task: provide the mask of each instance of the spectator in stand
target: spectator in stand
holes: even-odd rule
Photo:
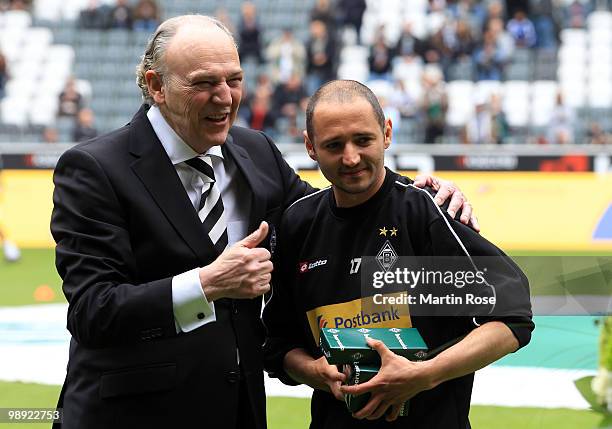
[[[394,81],[393,90],[389,96],[389,104],[397,109],[402,119],[403,118],[413,118],[416,116],[418,109],[418,102],[408,90],[404,81],[400,79],[395,79]]]
[[[452,62],[471,62],[471,59],[474,52],[475,42],[470,25],[467,20],[458,20],[456,23],[456,30],[454,42],[451,47]]]
[[[157,3],[153,0],[139,0],[139,1],[134,8],[133,15],[133,26],[134,30],[140,31],[153,32],[160,23],[160,11]]]
[[[293,74],[288,81],[283,84],[277,86],[273,95],[273,107],[276,118],[285,118],[288,124],[287,131],[290,137],[294,138],[298,137],[302,134],[297,126],[297,119],[300,114],[305,111],[308,100],[308,96],[301,78],[298,74]]]
[[[444,135],[446,120],[446,113],[448,109],[448,99],[442,73],[438,66],[434,65],[427,65],[422,76],[423,88],[423,96],[421,108],[424,119],[425,129],[425,143],[438,143]]]
[[[335,62],[337,46],[335,37],[328,30],[328,28],[323,21],[315,20],[310,23],[310,37],[306,45],[307,67],[306,87],[309,94],[313,94],[321,85],[335,78]]]
[[[387,46],[384,34],[384,27],[380,26],[376,33],[374,41],[370,49],[369,60],[368,58],[370,74],[369,80],[390,80],[390,74],[392,67],[392,62],[394,55],[393,51]]]
[[[535,46],[537,39],[534,25],[528,18],[524,10],[518,10],[514,13],[514,17],[507,23],[507,30],[514,39],[515,45],[520,48],[531,48]]]
[[[9,7],[10,10],[18,10],[29,11],[31,10],[32,2],[31,0],[27,1],[23,0],[10,0]]]
[[[448,5],[448,11],[454,20],[459,21],[464,21],[474,29],[478,29],[478,33],[483,28],[487,17],[487,12],[482,2],[475,0],[459,0]]]
[[[8,66],[6,58],[0,50],[0,99],[4,97],[6,84],[9,78]]]
[[[111,28],[120,29],[131,30],[133,23],[133,10],[129,5],[127,0],[116,0],[116,5],[112,8],[110,16],[110,22]]]
[[[553,0],[530,0],[530,10],[536,32],[537,48],[552,51],[556,50],[559,29],[561,20],[559,7],[554,7]]]
[[[425,59],[426,63],[431,64],[437,64],[441,67],[445,77],[448,79],[448,69],[451,64],[452,58],[452,51],[449,42],[449,37],[447,37],[448,29],[448,25],[444,25],[439,28],[428,38]]]
[[[590,11],[590,7],[583,1],[579,0],[575,0],[564,8],[564,26],[571,28],[585,28],[586,24],[586,19]]]
[[[482,45],[476,49],[474,56],[474,60],[476,64],[478,80],[501,80],[503,75],[503,70],[505,65],[506,59],[504,55],[498,47],[494,33],[490,30],[487,30],[484,34]]]
[[[377,98],[381,107],[383,110],[384,116],[386,119],[390,119],[392,123],[393,131],[396,135],[400,135],[401,125],[402,125],[401,116],[400,112],[397,106],[392,102],[390,98],[393,94],[383,95],[378,95]],[[408,143],[407,141],[402,143]]]
[[[575,115],[573,109],[564,103],[562,92],[558,92],[556,98],[556,103],[550,120],[548,125],[547,142],[553,144],[569,144],[574,142],[574,131],[573,126],[575,119]]]
[[[413,57],[420,56],[424,56],[426,46],[425,45],[424,41],[415,36],[413,30],[413,23],[410,21],[404,21],[401,32],[394,50],[394,56],[409,56]]]
[[[225,25],[228,30],[233,34],[235,33],[235,29],[232,21],[228,13],[226,8],[222,6],[220,6],[215,10],[214,15],[214,17],[220,21],[223,25]]]
[[[488,25],[489,21],[495,19],[499,19],[503,22],[505,17],[504,8],[504,4],[499,0],[493,0],[488,4],[487,9],[487,13],[484,27],[482,29],[483,33]]]
[[[462,133],[462,142],[465,144],[491,144],[495,141],[493,133],[493,120],[490,108],[484,98],[480,97],[475,102],[475,109],[473,114],[466,123]]]
[[[242,124],[248,127],[251,116],[250,107],[255,97],[262,97],[268,100],[271,99],[274,89],[272,85],[271,80],[268,74],[262,73],[257,76],[257,80],[253,89],[249,85],[243,84],[243,90],[240,107],[238,111],[238,116],[242,122]]]
[[[306,51],[303,43],[295,38],[292,29],[288,27],[283,30],[282,35],[271,42],[266,51],[266,55],[270,64],[271,77],[273,84],[284,83],[294,74],[298,74],[302,80],[304,76],[306,63]]]
[[[514,39],[505,29],[503,20],[499,18],[494,18],[488,21],[487,28],[486,30],[491,32],[495,41],[497,48],[499,59],[505,64],[511,60],[515,47]]]
[[[589,124],[589,128],[587,132],[587,143],[592,144],[600,145],[607,144],[612,144],[612,135],[606,133],[598,122],[592,122]]]
[[[73,132],[73,138],[74,142],[82,142],[93,138],[97,136],[98,132],[94,125],[94,115],[92,110],[88,108],[84,108],[79,111],[77,116],[77,120]]]
[[[48,126],[46,127],[45,127],[42,133],[42,139],[44,143],[58,143],[59,139],[59,134],[58,129],[52,126]]]
[[[78,27],[84,29],[107,29],[110,25],[110,21],[111,7],[105,4],[101,4],[98,0],[89,0],[87,7],[80,12],[78,22]]]
[[[501,97],[496,94],[491,94],[490,106],[492,121],[492,129],[493,139],[495,143],[500,144],[505,143],[509,135],[509,125],[502,106]]]
[[[67,81],[64,88],[59,96],[59,105],[58,116],[69,116],[76,117],[79,111],[81,110],[83,102],[83,97],[78,91],[75,79],[71,77]]]
[[[250,102],[247,118],[247,124],[250,129],[263,131],[271,135],[275,134],[276,117],[271,107],[270,97],[259,93],[255,93]]]
[[[241,9],[241,18],[238,31],[239,35],[239,54],[242,61],[244,61],[250,58],[254,58],[258,64],[262,64],[264,61],[262,54],[261,39],[261,30],[257,19],[255,3],[248,1],[242,4]]]
[[[354,28],[356,32],[358,40],[360,40],[360,33],[362,25],[364,13],[366,9],[366,0],[339,0],[336,9],[339,14],[339,21],[342,26],[349,26]]]
[[[443,25],[446,19],[448,12],[446,5],[446,0],[428,0],[427,13],[425,17],[425,24],[427,29],[430,34],[432,34],[439,30]]]
[[[317,0],[315,4],[310,12],[310,21],[323,21],[329,30],[334,30],[336,22],[335,12],[331,4],[330,0]]]

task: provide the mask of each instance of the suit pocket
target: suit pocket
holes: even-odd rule
[[[101,376],[100,389],[100,397],[104,399],[121,396],[134,395],[158,392],[174,389],[176,384],[176,364],[172,363],[114,371],[111,373],[105,373]]]

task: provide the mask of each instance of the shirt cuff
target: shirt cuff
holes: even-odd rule
[[[181,332],[189,332],[198,328],[208,323],[216,321],[214,302],[208,302],[204,292],[202,289],[199,276],[199,267],[181,274],[177,275],[172,278],[172,293],[173,309],[177,333]]]

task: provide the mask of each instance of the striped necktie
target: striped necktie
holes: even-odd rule
[[[227,226],[223,203],[220,192],[219,187],[216,182],[212,162],[211,156],[206,155],[186,160],[188,165],[200,172],[205,176],[203,189],[198,209],[198,215],[203,224],[205,229],[218,252],[221,253],[226,248],[228,243]]]

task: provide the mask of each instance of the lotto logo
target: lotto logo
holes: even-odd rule
[[[298,264],[299,274],[303,274],[315,268],[326,265],[327,263],[327,259],[322,259],[312,262],[301,262]]]

